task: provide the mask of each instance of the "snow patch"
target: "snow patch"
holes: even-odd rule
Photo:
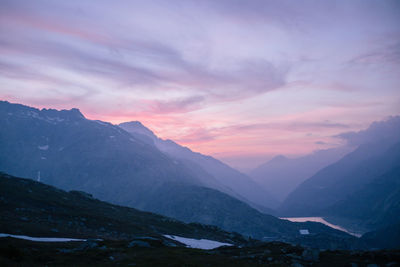
[[[65,120],[59,117],[48,117],[47,115],[47,121],[50,121],[48,122],[53,121],[62,122]]]
[[[50,145],[45,145],[43,146],[38,146],[38,149],[43,150],[48,150],[49,146]]]
[[[300,229],[299,231],[301,235],[309,235],[310,234],[308,229]]]
[[[81,241],[86,241],[86,239],[80,239],[68,238],[42,237],[33,237],[21,235],[14,235],[10,234],[0,233],[0,238],[9,237],[20,239],[28,240],[32,241],[41,242],[62,242]]]
[[[44,117],[40,116],[38,112],[32,111],[27,111],[26,113],[22,112],[22,115],[26,115],[26,116],[35,118],[53,124],[57,124],[59,122],[63,122],[65,119],[58,117],[50,117],[48,116]]]
[[[166,237],[174,240],[184,244],[188,247],[193,248],[208,250],[223,246],[233,246],[232,244],[228,243],[224,243],[216,241],[205,239],[195,239],[182,237],[178,236],[168,235],[163,235]]]
[[[27,116],[30,116],[35,118],[39,118],[40,117],[38,113],[33,111],[28,111],[27,114]]]

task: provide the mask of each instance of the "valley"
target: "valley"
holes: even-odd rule
[[[185,267],[396,267],[400,264],[400,0],[279,1],[275,0],[184,0],[106,1],[0,0],[0,267],[114,266]]]

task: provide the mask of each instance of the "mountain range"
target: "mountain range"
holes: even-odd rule
[[[264,186],[275,198],[281,202],[285,200],[292,191],[303,182],[314,175],[319,171],[338,161],[361,145],[366,145],[383,140],[398,140],[400,124],[400,120],[398,116],[393,116],[385,121],[375,122],[370,125],[368,129],[357,132],[348,132],[340,134],[336,136],[344,141],[344,144],[338,147],[315,151],[307,155],[295,158],[289,158],[282,155],[276,156],[267,162],[262,164],[249,172],[249,176],[258,183]]]
[[[142,136],[134,135],[115,125],[100,121],[86,119],[77,109],[66,110],[38,109],[2,101],[0,105],[0,146],[3,150],[0,154],[0,170],[15,176],[30,178],[66,190],[78,190],[88,192],[98,199],[116,204],[123,205],[172,217],[188,223],[195,222],[214,225],[228,231],[232,231],[257,238],[286,238],[298,235],[300,229],[307,227],[313,233],[330,233],[334,235],[346,235],[319,224],[306,224],[292,223],[260,212],[241,200],[216,189],[209,183],[219,182],[215,176],[211,176],[209,171],[198,172],[198,165],[184,161],[159,150],[155,145],[143,140]],[[201,173],[208,175],[204,180]]]
[[[311,154],[296,158],[288,158],[282,155],[275,156],[274,158],[267,162],[250,171],[249,176],[269,191],[277,199],[282,202],[297,186],[323,168],[335,162],[354,149],[354,147],[346,146],[341,146],[341,147],[315,151]]]
[[[322,216],[327,217],[332,221],[344,225],[348,228],[353,228],[362,232],[385,228],[399,223],[400,205],[399,185],[400,179],[400,117],[392,117],[385,121],[373,123],[368,129],[355,133],[347,133],[342,135],[351,143],[359,146],[354,151],[349,153],[338,161],[324,168],[298,186],[285,200],[279,209],[280,213],[286,216]]]
[[[200,179],[209,187],[214,188],[246,202],[254,207],[271,213],[273,208],[278,208],[279,202],[271,196],[271,194],[254,182],[251,178],[216,159],[210,156],[205,155],[192,151],[188,148],[180,145],[171,140],[164,140],[158,137],[150,130],[137,121],[118,124],[119,126],[137,138],[154,145],[161,151],[173,158],[180,161],[201,176]]]
[[[217,226],[225,230],[260,239],[299,242],[299,229],[308,229],[313,236],[323,234],[340,239],[347,238],[345,233],[337,231],[318,223],[294,223],[265,214],[274,212],[266,206],[276,207],[274,199],[247,176],[211,157],[197,153],[170,140],[163,140],[139,122],[130,122],[117,125],[101,121],[86,119],[78,109],[65,110],[41,109],[0,101],[0,171],[52,185],[65,190],[76,190],[86,192],[103,201],[151,212],[174,218],[186,223],[199,223]],[[348,147],[358,147],[352,152],[345,149],[320,151],[295,162],[283,157],[274,158],[269,164],[279,166],[277,170],[288,164],[301,166],[300,162],[312,162],[319,158],[323,159],[312,166],[320,166],[342,154],[347,155],[318,171],[291,192],[276,212],[285,217],[302,216],[322,216],[343,225],[357,224],[363,232],[372,231],[385,233],[398,224],[399,201],[400,117],[393,117],[385,121],[372,124],[368,129],[355,133],[345,133],[339,136],[348,141]],[[371,233],[370,238],[377,236]]]
[[[399,214],[400,216],[400,161],[396,167],[366,184],[360,189],[327,209],[324,213],[325,214],[330,217],[339,218],[338,221],[346,219],[355,221],[358,227],[363,227],[364,229],[371,230],[386,228],[400,223]]]

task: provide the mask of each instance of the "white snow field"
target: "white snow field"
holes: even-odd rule
[[[81,241],[86,241],[86,239],[79,239],[67,238],[63,238],[53,237],[55,238],[49,237],[33,237],[21,235],[14,235],[10,234],[0,233],[0,238],[5,237],[12,237],[14,238],[27,240],[39,242],[62,242]]]
[[[213,249],[222,246],[232,246],[232,244],[228,243],[224,243],[216,241],[205,239],[194,239],[177,236],[169,235],[163,235],[166,237],[174,240],[184,244],[191,248],[203,249],[206,250]]]

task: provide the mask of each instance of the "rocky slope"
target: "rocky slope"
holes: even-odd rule
[[[130,239],[139,236],[151,236],[160,238],[164,235],[175,235],[193,238],[202,238],[237,244],[246,242],[239,234],[234,234],[223,231],[215,227],[198,224],[186,224],[170,218],[147,212],[140,211],[135,209],[111,204],[93,198],[90,194],[80,191],[72,191],[68,192],[28,179],[21,179],[0,173],[0,226],[0,232],[19,235],[83,238]]]

